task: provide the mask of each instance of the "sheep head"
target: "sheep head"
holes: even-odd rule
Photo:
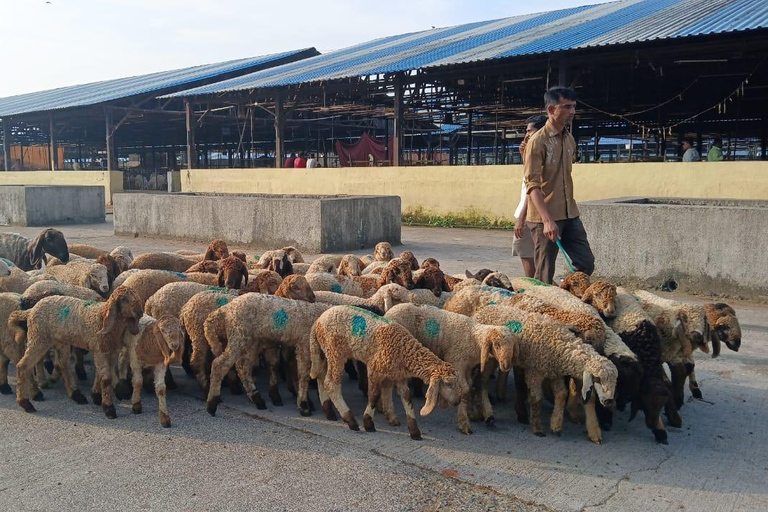
[[[88,288],[92,289],[104,297],[108,296],[110,285],[108,271],[107,267],[102,264],[98,263],[92,265],[88,271],[87,280]]]
[[[489,273],[483,280],[482,283],[487,286],[499,288],[504,289],[510,291],[514,291],[514,290],[509,279],[505,274],[498,272]]]
[[[291,262],[287,255],[283,254],[282,256],[275,256],[270,260],[267,268],[277,273],[284,278],[289,275],[293,274],[293,267]]]
[[[433,372],[430,378],[428,388],[425,394],[425,404],[420,411],[420,416],[426,416],[430,414],[438,404],[438,399],[446,402],[452,406],[458,405],[462,399],[469,392],[463,380],[458,378],[457,373],[453,366],[447,363],[443,363],[440,367]]]
[[[470,279],[475,279],[482,282],[491,274],[495,271],[485,268],[487,269],[482,269],[478,270],[474,275],[469,270],[465,270],[465,276]]]
[[[241,251],[232,251],[231,255],[236,257],[245,263],[247,263],[247,257],[245,253]]]
[[[221,260],[227,258],[229,254],[228,248],[226,242],[220,239],[214,239],[209,245],[204,255],[204,260]]]
[[[615,316],[616,308],[615,304],[616,300],[616,286],[604,281],[596,281],[587,288],[581,298],[584,303],[592,305],[604,318],[611,318]]]
[[[360,259],[356,255],[348,254],[343,256],[336,272],[337,275],[345,275],[350,277],[359,276],[361,275],[364,268]]]
[[[374,255],[374,261],[379,261],[386,262],[391,260],[395,257],[391,245],[387,242],[380,242],[375,246]]]
[[[450,288],[442,271],[433,267],[429,267],[421,272],[414,284],[414,289],[429,289],[437,297],[439,297],[443,291],[450,291]]]
[[[292,246],[287,246],[282,249],[288,257],[292,263],[306,263],[302,255],[299,250]]]
[[[218,274],[220,267],[220,261],[224,261],[222,260],[217,261],[211,260],[204,260],[200,262],[193,265],[186,269],[185,273],[199,272],[215,274]]]
[[[228,256],[220,262],[217,279],[219,287],[225,287],[229,289],[239,289],[248,284],[248,269],[246,265],[242,260],[235,256]]]
[[[61,231],[49,228],[42,231],[35,240],[31,244],[30,249],[30,262],[33,268],[40,268],[41,262],[45,262],[45,253],[55,257],[65,263],[69,262],[69,253],[67,243]]]
[[[286,277],[282,282],[275,293],[275,296],[314,303],[316,299],[314,292],[305,277],[301,275],[292,274]]]
[[[426,269],[431,267],[439,269],[440,265],[439,261],[434,258],[431,257],[424,259],[420,267],[422,269]]]
[[[102,307],[101,313],[102,317],[102,326],[97,335],[104,336],[110,334],[116,330],[121,331],[121,326],[125,326],[131,334],[139,334],[139,321],[143,314],[143,306],[140,298],[134,290],[120,285],[113,293]],[[121,336],[122,332],[117,333]]]
[[[121,272],[128,270],[134,258],[132,252],[128,247],[122,246],[118,246],[109,253],[116,261]]]
[[[739,322],[737,318],[735,310],[726,304],[722,303],[712,303],[704,306],[711,329],[719,341],[724,342],[730,350],[735,351],[739,350],[741,343],[741,331]]]
[[[596,394],[598,399],[603,406],[609,407],[613,404],[614,398],[617,392],[618,371],[616,366],[610,360],[603,358],[598,359],[590,359],[587,363],[582,376],[582,397],[586,403],[589,399],[593,390]]]
[[[577,271],[566,276],[560,284],[560,288],[570,292],[570,293],[579,298],[582,298],[584,294],[591,284],[589,275],[581,271]]]
[[[385,284],[396,283],[408,289],[414,289],[414,284],[412,274],[411,266],[409,262],[397,258],[389,261],[378,279],[379,288]]]
[[[518,350],[518,346],[520,338],[517,334],[513,334],[506,326],[502,327],[490,327],[484,337],[481,349],[480,364],[480,373],[484,372],[486,364],[491,355],[498,362],[500,370],[505,372],[510,370],[513,363],[517,356]]]
[[[164,364],[166,367],[174,363],[180,363],[183,354],[184,346],[184,332],[180,320],[172,315],[164,315],[154,323],[155,335],[155,339],[163,352],[164,360]]]
[[[412,270],[419,270],[419,264],[413,253],[410,251],[404,251],[400,254],[399,258],[410,262]]]
[[[111,288],[115,278],[122,272],[120,266],[117,261],[112,255],[106,254],[102,254],[96,259],[96,263],[98,263],[105,266],[107,270],[108,282],[109,287]]]

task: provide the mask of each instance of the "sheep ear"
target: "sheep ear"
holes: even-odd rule
[[[44,231],[36,238],[33,244],[33,250],[30,256],[30,263],[33,268],[37,268],[44,257],[43,253],[44,249]]]
[[[224,277],[224,268],[220,268],[217,275],[217,283],[219,287],[223,287],[225,286]]]
[[[426,273],[422,272],[417,279],[414,284],[414,287],[418,289],[423,288],[425,285],[425,274]]]
[[[588,371],[584,371],[582,379],[582,398],[585,403],[588,401],[592,391],[593,385],[593,380],[591,375]]]
[[[394,290],[388,289],[385,294],[384,299],[384,310],[385,312],[391,309],[394,306],[394,302],[393,291]]]
[[[245,266],[246,265],[243,265],[241,270],[242,274],[242,278],[244,282],[241,284],[241,288],[247,286],[249,277],[248,270]]]
[[[110,306],[106,316],[103,321],[101,330],[96,334],[101,335],[105,335],[113,329],[117,319],[118,313],[118,301],[114,300]]]
[[[690,340],[687,335],[687,325],[688,321],[687,316],[682,310],[678,315],[678,317],[675,323],[674,332],[675,336],[681,344],[684,356],[688,357],[692,354],[693,348]]]
[[[442,291],[449,292],[451,292],[450,284],[449,284],[447,279],[444,276],[441,283]]]
[[[587,288],[587,289],[584,293],[581,298],[583,302],[588,304],[592,304],[593,296],[593,291],[591,288]]]
[[[475,279],[475,275],[472,274],[469,270],[465,270],[465,276],[470,279]]]
[[[483,374],[487,363],[490,357],[491,352],[491,348],[492,343],[490,339],[485,339],[481,348],[480,361],[480,370],[481,374]]]
[[[213,249],[209,246],[205,252],[203,260],[213,260],[214,258],[214,253]]]
[[[425,397],[425,405],[421,408],[420,413],[421,416],[426,416],[430,414],[434,409],[437,405],[438,401],[440,384],[440,379],[434,376],[430,381],[429,386],[426,392]]]

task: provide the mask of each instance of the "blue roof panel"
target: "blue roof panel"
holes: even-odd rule
[[[35,112],[55,110],[92,105],[155,92],[165,92],[205,81],[220,76],[240,71],[247,73],[256,69],[291,61],[318,54],[314,48],[309,48],[256,57],[235,60],[143,75],[65,87],[8,97],[0,98],[0,117]]]

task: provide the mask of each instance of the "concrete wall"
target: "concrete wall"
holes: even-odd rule
[[[503,166],[448,166],[414,167],[286,169],[207,169],[182,171],[182,191],[187,192],[259,193],[278,194],[378,194],[401,196],[403,212],[420,207],[438,214],[477,212],[493,218],[511,219],[518,203],[523,170],[521,165]],[[577,202],[625,196],[684,197],[755,199],[768,198],[768,162],[752,162],[690,163],[575,164],[574,169],[574,183]]]
[[[746,297],[763,300],[768,300],[768,238],[765,234],[768,223],[768,200],[758,201],[679,199],[651,198],[652,204],[633,202],[619,202],[627,199],[586,202],[580,205],[581,213],[596,260],[596,273],[618,283],[650,285],[658,287],[668,279],[674,279],[682,291]]]
[[[104,198],[106,204],[112,204],[112,195],[123,191],[123,173],[119,171],[76,171],[62,170],[60,171],[18,171],[0,172],[0,185],[70,185],[103,186],[105,191]]]
[[[372,247],[381,240],[400,245],[401,219],[401,206],[399,197],[372,196],[323,197],[319,196],[154,194],[133,193],[114,195],[114,228],[116,234],[121,234],[206,241],[220,237],[228,242],[253,246],[263,249],[292,245],[307,252],[334,252]]]
[[[72,223],[105,222],[105,210],[104,187],[100,186],[0,186],[0,224],[15,226],[43,226]]]

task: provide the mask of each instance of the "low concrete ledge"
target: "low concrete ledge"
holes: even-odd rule
[[[315,253],[335,252],[372,247],[380,241],[401,244],[401,202],[398,196],[344,196],[244,194],[152,194],[132,193],[113,196],[115,234],[207,241],[218,237],[232,243],[262,248],[273,248],[292,245],[304,251]]]
[[[83,223],[105,222],[105,190],[103,186],[40,186],[9,185],[0,187],[0,224],[14,226],[42,226],[58,224]]]
[[[665,198],[630,197],[580,203],[579,208],[596,260],[596,273],[618,283],[658,287],[672,279],[681,291],[768,300],[768,238],[765,234],[768,223],[768,201],[759,200]]]

